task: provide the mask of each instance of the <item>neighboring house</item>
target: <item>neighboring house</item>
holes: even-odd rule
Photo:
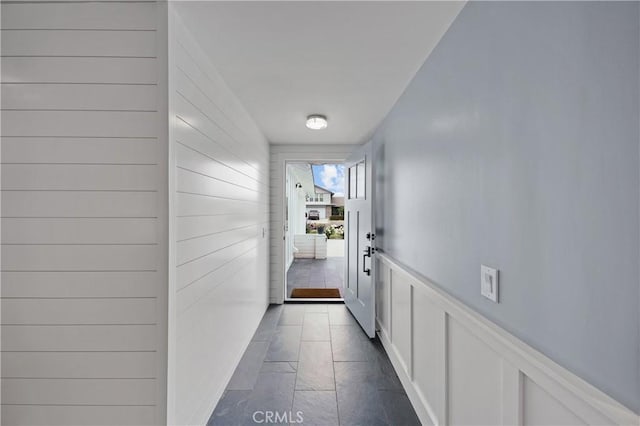
[[[345,201],[344,196],[334,196],[336,195],[332,196],[332,211],[331,215],[338,216],[344,216],[344,209]]]
[[[306,196],[306,209],[307,217],[309,217],[309,213],[313,210],[319,211],[319,220],[328,219],[338,207],[344,206],[344,197],[334,197],[334,193],[320,186],[315,185],[315,193]]]

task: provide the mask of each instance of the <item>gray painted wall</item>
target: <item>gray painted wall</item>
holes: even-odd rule
[[[639,18],[638,3],[533,3],[469,2],[374,136],[380,165],[377,178],[385,205],[377,205],[377,224],[382,250],[419,272],[512,333],[632,409],[640,412],[639,254]],[[496,305],[480,296],[479,272],[481,263],[498,267],[501,274],[501,303]]]

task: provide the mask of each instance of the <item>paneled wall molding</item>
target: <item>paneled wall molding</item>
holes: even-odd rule
[[[542,424],[639,425],[640,418],[632,411],[446,293],[429,280],[381,251],[378,255],[377,318],[380,338],[423,424],[443,425],[450,424],[492,424],[515,425]]]

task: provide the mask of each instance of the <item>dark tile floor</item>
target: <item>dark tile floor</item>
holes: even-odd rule
[[[270,306],[209,421],[208,425],[255,425],[254,412],[259,423],[267,424],[295,424],[328,426],[339,425],[421,425],[380,342],[368,339],[343,304],[288,304]],[[265,412],[279,413],[281,422],[265,422]],[[288,420],[281,419],[285,412]],[[299,410],[302,418],[296,417]]]
[[[344,257],[329,257],[325,259],[295,259],[287,273],[287,294],[290,298],[293,288],[336,288],[340,289],[341,293],[344,286]]]

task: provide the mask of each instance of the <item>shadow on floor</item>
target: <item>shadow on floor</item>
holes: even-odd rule
[[[380,342],[376,339],[369,340],[343,304],[288,304],[270,306],[209,421],[209,425],[298,424],[309,425],[421,425]],[[271,416],[269,421],[264,416]]]

